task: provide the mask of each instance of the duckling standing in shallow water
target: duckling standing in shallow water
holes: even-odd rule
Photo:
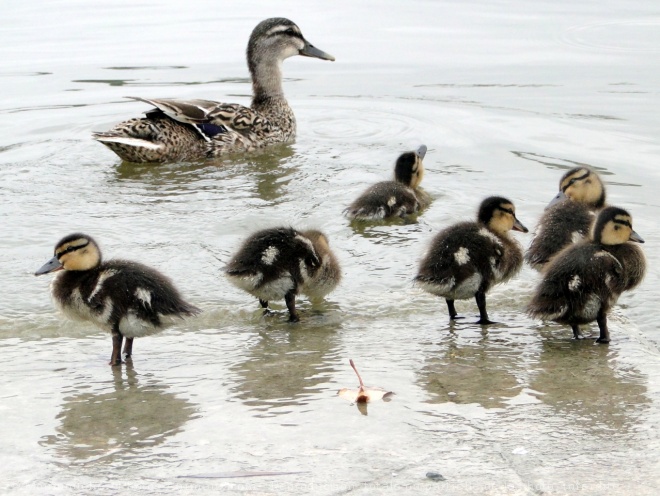
[[[600,343],[608,343],[610,338],[607,322],[607,314],[622,292],[634,288],[642,281],[646,268],[644,254],[638,246],[630,242],[642,243],[645,241],[632,229],[632,218],[626,210],[616,207],[607,207],[601,211],[593,228],[592,239],[566,248],[562,251],[550,262],[538,287],[527,309],[530,316],[571,326],[575,339],[581,339],[580,326],[596,320],[601,334],[596,341]]]
[[[296,24],[286,18],[270,18],[259,23],[252,32],[247,49],[247,61],[252,80],[253,95],[251,107],[197,99],[189,100],[131,98],[153,105],[154,109],[147,112],[145,118],[136,118],[120,123],[108,132],[95,133],[94,138],[107,146],[124,160],[131,162],[162,162],[188,159],[216,157],[225,153],[250,151],[275,143],[292,142],[296,134],[296,119],[283,93],[281,66],[283,60],[295,55],[300,55],[333,61],[335,57],[316,48],[307,41]]]
[[[377,220],[397,216],[402,217],[416,212],[427,205],[429,201],[425,193],[417,190],[424,174],[423,160],[428,148],[423,144],[417,150],[404,153],[397,159],[394,172],[395,180],[379,182],[365,190],[344,212],[347,217],[353,220]]]
[[[458,319],[453,300],[475,298],[480,314],[480,319],[475,323],[483,325],[492,324],[486,310],[486,294],[493,285],[504,282],[514,276],[521,269],[523,258],[522,250],[518,242],[509,236],[508,231],[512,230],[528,232],[527,228],[516,218],[514,204],[507,199],[502,197],[489,197],[482,202],[479,208],[477,222],[462,222],[446,228],[435,236],[415,278],[416,285],[425,291],[445,298],[451,320]]]
[[[289,321],[294,322],[300,320],[294,304],[296,295],[301,292],[314,299],[322,298],[333,290],[341,280],[340,266],[330,248],[326,235],[316,230],[298,231],[292,228],[281,227],[262,230],[255,233],[247,239],[225,268],[229,281],[236,286],[259,298],[261,306],[267,310],[269,301],[284,299],[290,315]]]
[[[77,320],[90,321],[112,334],[113,348],[110,365],[120,365],[122,340],[126,338],[123,352],[127,359],[131,357],[134,338],[157,333],[172,324],[175,318],[195,315],[201,311],[184,300],[168,278],[154,269],[132,261],[114,260],[103,262],[100,249],[91,237],[79,232],[65,237],[56,244],[54,257],[36,271],[35,276],[61,270],[51,282],[51,291],[56,306],[67,316]]]
[[[578,167],[570,170],[563,175],[559,183],[559,193],[548,205],[537,226],[534,237],[525,255],[525,261],[534,268],[542,271],[551,258],[568,245],[576,243],[588,238],[597,212],[604,207],[606,194],[604,186],[598,174],[588,167]]]

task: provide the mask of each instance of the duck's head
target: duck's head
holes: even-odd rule
[[[427,151],[427,147],[425,145],[421,145],[417,150],[403,153],[397,160],[395,166],[395,180],[408,186],[414,189],[418,187],[422,180],[424,173],[423,160]]]
[[[312,244],[320,259],[322,260],[326,254],[331,252],[328,239],[325,234],[317,230],[311,229],[303,232],[302,234],[311,241]]]
[[[588,167],[577,167],[570,170],[563,175],[559,183],[559,192],[555,198],[550,202],[549,207],[565,199],[569,199],[573,201],[586,204],[600,209],[605,203],[605,188],[598,174]]]
[[[493,196],[485,199],[481,204],[478,213],[478,221],[484,224],[491,230],[500,234],[504,234],[510,230],[514,230],[527,233],[528,230],[517,218],[515,214],[515,207],[511,201],[505,198]]]
[[[251,72],[255,74],[261,65],[269,65],[277,67],[283,60],[292,56],[299,55],[334,61],[333,56],[315,47],[304,38],[299,27],[289,19],[283,18],[269,18],[259,23],[254,29],[248,42],[247,53],[248,64]]]
[[[613,245],[622,244],[629,241],[644,243],[644,240],[633,230],[632,223],[632,216],[625,210],[618,207],[607,207],[600,212],[594,225],[592,234],[593,240],[597,243],[605,245]]]
[[[75,233],[65,237],[56,244],[54,252],[54,257],[47,262],[39,269],[35,273],[35,275],[40,275],[60,270],[79,271],[83,271],[92,269],[98,266],[101,262],[101,253],[99,248],[95,241],[89,236],[79,233]]]

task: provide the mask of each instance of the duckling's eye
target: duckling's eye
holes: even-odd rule
[[[296,35],[295,30],[294,32],[293,28],[288,28],[288,29],[284,31],[284,33],[289,35],[294,36]]]
[[[615,230],[619,230],[620,228],[620,226],[619,225],[615,225],[614,228]]]

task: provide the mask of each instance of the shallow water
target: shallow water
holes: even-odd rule
[[[657,86],[660,16],[648,2],[405,2],[336,2],[322,6],[293,2],[236,4],[219,11],[215,2],[114,2],[100,6],[70,0],[63,2],[8,3],[3,10],[5,26],[0,33],[0,179],[3,186],[0,309],[2,423],[0,429],[2,493],[19,494],[113,494],[144,489],[154,493],[329,494],[655,494],[659,493],[660,329],[654,316],[658,283],[658,158],[660,129]],[[500,323],[485,330],[470,323],[478,315],[474,302],[457,302],[457,309],[470,318],[449,326],[443,302],[412,287],[411,279],[431,235],[450,222],[471,218],[479,201],[488,194],[503,194],[516,202],[518,217],[530,228],[554,194],[563,169],[584,163],[599,169],[607,183],[609,202],[631,210],[650,265],[646,280],[635,292],[623,295],[611,316],[611,345],[572,341],[569,328],[528,320],[522,309],[539,276],[529,269],[488,296],[490,315]],[[260,19],[283,15],[296,21],[311,42],[337,57],[336,63],[300,58],[284,62],[285,90],[299,122],[297,143],[216,161],[153,166],[124,164],[89,135],[147,109],[123,96],[207,98],[247,103],[251,92],[243,55],[249,32]],[[51,255],[54,242],[74,230],[95,235],[107,256],[136,259],[165,271],[204,313],[161,334],[136,341],[133,364],[108,368],[110,337],[87,324],[67,322],[56,313],[48,296],[49,278],[30,275]],[[281,224],[324,229],[343,265],[344,283],[319,306],[300,299],[301,323],[288,324],[283,301],[265,318],[255,300],[228,285],[220,270],[244,237],[254,229]],[[417,219],[378,225],[350,225],[340,213],[367,185],[390,176],[397,154],[425,142],[429,149],[423,186],[435,201]],[[336,396],[337,389],[357,386],[348,359],[353,357],[366,383],[396,392],[392,401],[370,404],[365,412]],[[237,471],[274,472],[283,474],[238,479]],[[446,481],[428,480],[426,472],[441,472]],[[531,238],[515,233],[522,245]]]

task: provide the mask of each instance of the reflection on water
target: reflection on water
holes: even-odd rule
[[[148,191],[160,196],[179,196],[182,190],[195,192],[206,189],[218,192],[224,196],[235,194],[237,190],[250,192],[250,197],[257,198],[270,204],[276,204],[285,194],[290,177],[297,169],[295,151],[291,145],[283,144],[245,155],[230,155],[213,160],[198,161],[160,165],[147,164],[145,165],[122,162],[115,167],[114,180],[119,183],[128,182],[141,185]],[[217,180],[225,180],[224,188],[218,188]]]
[[[85,383],[77,384],[73,387],[75,394],[66,398],[61,410],[57,417],[61,424],[56,428],[57,434],[47,436],[39,443],[43,446],[53,448],[58,456],[84,463],[90,461],[111,461],[161,444],[180,431],[186,422],[193,418],[196,406],[168,391],[168,387],[151,379],[141,378],[129,360],[124,366],[109,368],[113,376],[111,387],[99,392],[83,392],[91,386]]]
[[[589,339],[578,341],[559,338],[555,336],[545,336],[530,385],[531,389],[538,392],[538,398],[544,403],[553,407],[559,413],[567,416],[574,422],[609,435],[621,434],[633,428],[643,412],[647,410],[651,402],[647,394],[647,379],[633,367],[621,368],[617,352],[610,347],[594,345],[593,340]]]
[[[292,407],[300,407],[307,404],[314,396],[324,389],[319,385],[326,383],[336,369],[337,341],[337,332],[339,324],[327,323],[327,315],[312,316],[309,312],[301,315],[301,322],[294,324],[280,321],[283,315],[276,314],[266,317],[267,320],[273,319],[258,336],[257,341],[245,353],[245,359],[231,369],[237,376],[236,381],[238,385],[233,388],[238,398],[258,412],[257,417],[265,417],[289,413]]]
[[[491,334],[486,330],[481,331],[481,339],[469,341],[452,330],[438,342],[443,352],[431,353],[425,360],[424,365],[418,374],[417,382],[431,395],[430,403],[443,403],[449,401],[460,404],[476,403],[485,408],[500,408],[506,406],[506,400],[518,396],[523,386],[516,376],[516,371],[523,367],[521,360],[521,353],[509,338]]]

